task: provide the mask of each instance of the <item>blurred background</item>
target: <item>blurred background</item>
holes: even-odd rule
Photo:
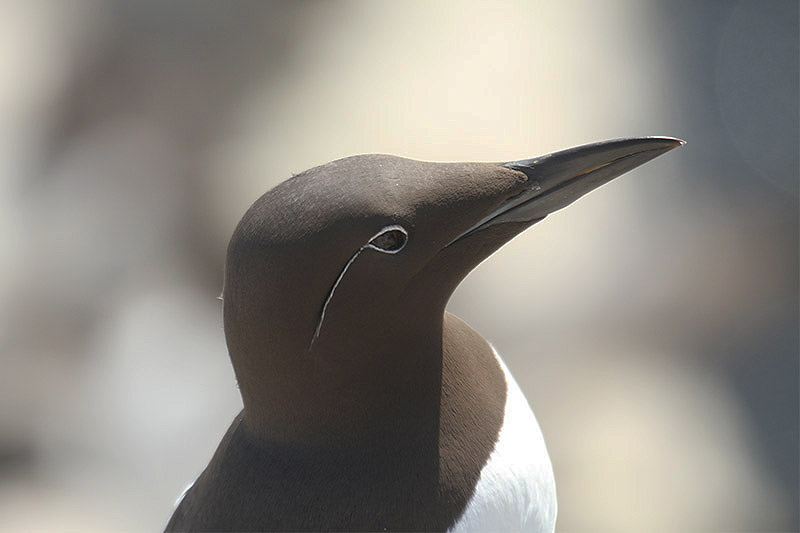
[[[223,338],[219,295],[227,239],[240,216],[256,197],[294,172],[355,153],[390,153],[418,159],[495,161],[525,158],[597,140],[640,135],[673,135],[689,144],[613,182],[516,238],[473,272],[456,293],[449,306],[499,348],[533,406],[547,439],[558,483],[560,531],[798,531],[798,1],[639,0],[502,2],[146,1],[52,1],[0,3],[0,506],[0,531],[155,531],[163,527],[181,490],[201,471],[241,404]]]

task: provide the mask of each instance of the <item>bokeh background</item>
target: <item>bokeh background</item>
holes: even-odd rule
[[[520,159],[606,138],[660,134],[682,137],[689,144],[626,175],[540,223],[479,266],[456,292],[449,307],[497,345],[534,407],[548,442],[558,483],[560,531],[798,531],[798,1],[641,0],[488,2],[292,1],[277,2],[139,1],[0,3],[0,531],[154,531],[164,526],[178,493],[200,472],[241,404],[223,340],[219,295],[226,242],[240,215],[257,196],[293,173],[344,155],[377,152],[442,161]]]

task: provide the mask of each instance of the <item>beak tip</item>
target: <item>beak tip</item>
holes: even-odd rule
[[[669,145],[669,149],[676,148],[687,144],[686,141],[678,138],[667,136],[652,136],[644,138],[644,139],[663,142]]]

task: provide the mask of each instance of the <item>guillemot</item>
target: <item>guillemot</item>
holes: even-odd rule
[[[429,163],[385,155],[352,156],[319,166],[294,176],[267,192],[250,207],[235,229],[228,248],[223,291],[224,333],[244,404],[207,467],[183,496],[165,530],[169,531],[480,531],[497,530],[554,531],[557,507],[553,471],[540,428],[522,392],[492,346],[464,322],[444,310],[449,297],[467,273],[515,235],[606,182],[684,143],[665,136],[599,142],[532,159],[500,163]]]

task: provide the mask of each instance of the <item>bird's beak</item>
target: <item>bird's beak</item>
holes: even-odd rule
[[[506,201],[455,239],[455,242],[488,227],[504,223],[533,223],[568,205],[587,193],[621,175],[685,143],[681,140],[668,137],[645,137],[600,142],[572,148],[536,158],[503,163],[501,166],[524,173],[528,177],[525,190]]]

